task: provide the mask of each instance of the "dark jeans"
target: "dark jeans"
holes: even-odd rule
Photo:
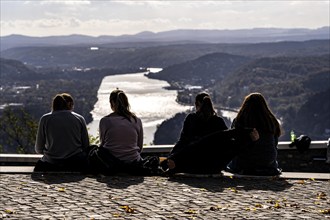
[[[82,172],[87,170],[87,156],[86,152],[81,152],[69,158],[61,160],[57,160],[56,163],[51,163],[43,161],[40,159],[36,164],[34,170],[36,172],[48,172],[48,171],[52,172],[61,171],[78,172]]]
[[[151,156],[138,161],[129,162],[125,162],[120,160],[114,156],[106,149],[102,147],[94,147],[90,152],[88,158],[89,172],[93,174],[97,174],[101,173],[107,175],[112,175],[118,173],[125,173],[135,175],[154,175],[159,174],[159,169],[158,171],[159,163],[159,157]]]
[[[168,158],[173,160],[176,166],[174,172],[199,173],[218,173],[222,170],[224,170],[227,164],[237,155],[239,151],[242,146],[251,143],[250,139],[248,135],[251,129],[229,129],[231,130],[219,131],[206,136],[195,142],[187,145],[183,147],[179,150],[170,155]]]

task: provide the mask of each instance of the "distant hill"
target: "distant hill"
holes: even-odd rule
[[[213,92],[211,93],[221,102],[217,105],[238,108],[246,95],[252,92],[261,92],[266,98],[275,114],[282,120],[283,126],[286,131],[286,137],[288,137],[288,132],[292,129],[299,131],[308,131],[309,136],[326,138],[326,130],[330,128],[330,124],[324,119],[329,116],[330,108],[330,95],[329,91],[330,87],[330,54],[319,56],[293,57],[260,58],[242,66],[223,80],[216,82],[214,87],[208,89]],[[320,118],[324,120],[311,120],[316,115]],[[303,130],[301,128],[309,127],[309,129]],[[307,120],[306,115],[311,119]]]
[[[297,28],[293,29],[279,28],[259,28],[249,29],[227,30],[195,30],[191,29],[183,30],[174,30],[155,33],[147,31],[132,35],[110,36],[103,36],[95,37],[83,35],[54,36],[40,37],[35,37],[19,35],[13,35],[5,36],[0,38],[1,47],[1,51],[7,49],[16,47],[37,46],[49,46],[72,45],[86,44],[89,45],[111,44],[124,43],[122,42],[141,43],[150,42],[171,44],[180,42],[223,43],[247,43],[268,42],[291,41],[304,41],[314,39],[329,39],[330,27],[322,27],[315,29]]]
[[[238,70],[232,73],[225,79],[217,82],[213,89],[223,100],[227,100],[225,104],[226,106],[237,107],[241,104],[236,101],[242,100],[247,93],[257,91],[264,93],[271,101],[276,103],[278,110],[281,106],[279,105],[283,104],[288,106],[293,103],[296,104],[300,103],[297,108],[301,106],[304,96],[321,91],[330,87],[329,81],[330,79],[330,54],[319,56],[293,57],[260,58],[240,67]],[[229,101],[227,97],[231,97]],[[285,104],[281,102],[285,100]]]
[[[11,60],[0,58],[0,77],[3,82],[6,81],[13,80],[27,80],[34,79],[38,78],[38,74],[31,69],[29,68],[21,62],[16,60]]]
[[[176,83],[183,85],[203,85],[204,87],[224,78],[238,67],[241,66],[251,60],[251,58],[240,56],[222,53],[212,53],[200,57],[194,60],[187,61],[185,62],[167,67],[159,73],[149,73],[147,77],[154,78],[169,81],[172,85]]]
[[[117,69],[128,68],[151,67],[158,67],[162,68],[196,59],[207,54],[218,53],[225,53],[233,55],[251,57],[265,57],[288,56],[306,56],[328,54],[330,53],[330,40],[309,40],[311,41],[295,42],[259,43],[253,44],[182,44],[161,46],[135,47],[129,44],[121,48],[113,48],[107,44],[99,45],[98,50],[90,48],[94,45],[74,46],[70,45],[64,46],[48,46],[12,48],[1,52],[2,58],[19,60],[29,65],[44,67],[49,67],[72,68],[76,67],[83,68],[113,68]]]
[[[323,140],[325,131],[324,128],[328,128],[330,130],[330,87],[326,91],[318,92],[311,96],[302,106],[297,113],[297,115],[293,123],[297,132],[295,133],[306,134],[312,134],[315,139]],[[330,78],[328,78],[328,83],[330,83]],[[328,135],[330,132],[328,130]]]

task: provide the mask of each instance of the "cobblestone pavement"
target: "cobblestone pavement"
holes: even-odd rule
[[[284,219],[330,219],[330,180],[322,181],[310,179],[303,180],[289,179],[258,179],[219,177],[215,178],[205,177],[189,177],[183,176],[169,177],[104,176],[85,176],[77,174],[0,174],[0,218],[19,219]]]

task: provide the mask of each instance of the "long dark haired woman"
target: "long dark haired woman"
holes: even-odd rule
[[[180,138],[174,147],[171,153],[172,154],[179,150],[183,146],[185,146],[190,143],[196,141],[200,138],[208,134],[221,130],[226,130],[227,127],[223,119],[219,116],[217,114],[213,106],[210,95],[206,92],[202,92],[197,94],[195,100],[195,106],[196,112],[188,114],[184,121],[183,127],[181,131]]]
[[[168,158],[174,157],[178,154],[184,149],[184,151],[189,151],[190,144],[197,141],[203,137],[214,132],[219,131],[226,130],[227,127],[223,119],[219,116],[217,114],[213,106],[210,95],[205,92],[200,92],[195,98],[195,106],[196,112],[188,114],[184,121],[183,127],[181,131],[180,137],[178,141],[173,148]],[[190,160],[190,158],[182,156],[179,162],[177,161],[180,166],[180,170],[188,170],[193,172],[194,168],[185,160]],[[165,161],[161,163],[163,170],[166,170],[169,161]],[[200,152],[195,152],[198,154]],[[184,167],[187,165],[188,167]]]
[[[256,128],[259,134],[259,140],[241,149],[237,157],[232,160],[228,167],[229,171],[242,174],[261,175],[276,175],[280,173],[277,160],[277,149],[278,139],[281,134],[281,127],[275,116],[270,109],[263,95],[259,93],[252,93],[245,97],[244,101],[232,126],[234,128],[239,128],[250,127]]]

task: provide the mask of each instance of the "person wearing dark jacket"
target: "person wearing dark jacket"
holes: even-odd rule
[[[189,149],[190,144],[196,142],[205,136],[218,131],[226,130],[227,127],[224,121],[221,117],[217,115],[210,97],[208,93],[202,92],[197,95],[195,99],[195,104],[196,112],[188,114],[184,121],[183,127],[181,131],[180,137],[178,141],[173,148],[168,157],[169,158],[173,158],[183,150],[186,155],[190,154]],[[191,170],[193,172],[194,168],[189,164],[190,156],[188,157],[183,156],[178,163],[182,165],[178,169],[183,171],[187,171]],[[161,165],[164,171],[168,168],[168,160],[164,160]],[[195,153],[199,154],[198,152]]]
[[[281,134],[281,128],[279,123],[269,107],[263,95],[259,93],[250,93],[245,99],[232,125],[232,128],[242,128],[251,127],[256,128],[259,134],[259,139],[256,141],[248,145],[240,146],[240,150],[238,154],[228,165],[228,171],[234,173],[250,175],[279,175],[281,171],[278,166],[277,157],[277,149],[278,139]]]

